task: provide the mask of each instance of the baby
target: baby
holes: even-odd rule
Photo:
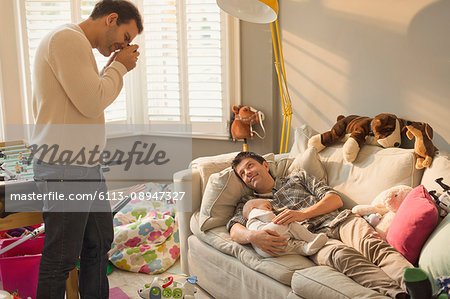
[[[269,229],[278,232],[280,236],[288,238],[287,245],[283,254],[299,254],[305,256],[315,254],[328,241],[328,237],[324,233],[314,234],[309,231],[302,225],[296,221],[286,225],[275,224],[271,222],[275,215],[269,201],[265,199],[254,199],[247,201],[243,208],[243,216],[248,219],[246,226],[248,230],[258,230]],[[260,249],[254,246],[255,251],[263,257],[273,257]]]

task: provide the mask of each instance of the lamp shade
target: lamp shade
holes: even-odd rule
[[[216,0],[219,7],[226,12],[231,15],[242,20],[254,23],[271,23],[277,19],[278,9],[278,4],[277,0]]]

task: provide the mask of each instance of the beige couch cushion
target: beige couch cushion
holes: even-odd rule
[[[306,257],[298,255],[287,255],[274,258],[263,258],[256,253],[250,245],[242,245],[232,241],[228,232],[225,226],[217,227],[204,232],[201,231],[199,227],[199,213],[195,213],[191,218],[191,230],[199,239],[220,251],[224,253],[235,257],[248,267],[252,269],[265,274],[286,285],[290,285],[292,276],[296,270],[314,266],[316,265],[311,260]]]
[[[422,176],[422,170],[415,169],[415,156],[412,149],[389,148],[385,149],[380,147],[369,145],[364,145],[361,149],[356,160],[352,163],[345,162],[343,158],[342,145],[335,145],[324,149],[319,154],[322,163],[326,170],[328,179],[328,184],[341,194],[343,199],[345,208],[350,208],[357,204],[370,204],[375,197],[381,192],[396,185],[405,185],[413,187],[418,185]]]
[[[415,169],[415,157],[412,149],[389,148],[385,149],[381,147],[366,144],[362,146],[356,160],[352,163],[347,163],[343,159],[342,147],[343,143],[337,143],[334,145],[326,148],[318,153],[323,166],[327,175],[327,183],[341,193],[344,204],[344,208],[350,208],[357,204],[368,204],[381,192],[391,187],[398,185],[405,185],[413,187],[418,185],[424,171]],[[295,140],[290,153],[291,157],[308,151],[307,143],[310,137],[318,133],[308,125],[304,125],[295,129]]]
[[[448,214],[436,228],[430,236],[422,248],[418,263],[419,267],[427,273],[432,283],[433,292],[436,292],[439,288],[436,279],[439,277],[448,276],[450,273],[450,259],[449,255],[450,251],[450,214]]]
[[[218,173],[212,174],[209,178],[208,183],[204,191],[200,211],[200,225],[202,231],[221,226],[226,224],[233,214],[237,203],[242,196],[251,192],[249,188],[244,185],[231,169],[228,168]]]
[[[217,173],[230,166],[231,162],[234,158],[239,152],[233,152],[231,153],[224,154],[213,156],[201,157],[196,159],[191,162],[190,167],[198,169],[201,177],[202,189],[202,194],[205,189],[210,176],[215,173]]]
[[[421,183],[429,191],[436,190],[439,195],[443,193],[443,191],[439,184],[435,183],[435,179],[442,177],[445,184],[450,185],[450,153],[443,151],[439,151],[439,153],[435,155],[432,162],[431,167],[424,170],[423,177]]]
[[[288,172],[291,173],[296,169],[305,169],[308,173],[312,175],[318,179],[324,181],[326,184],[327,180],[327,174],[324,167],[321,162],[318,154],[316,148],[312,147],[307,149],[302,153],[297,154],[294,160],[290,166]]]
[[[308,147],[308,142],[311,137],[319,133],[313,129],[308,125],[304,124],[304,125],[295,128],[294,135],[294,142],[292,146],[290,151],[290,155],[295,157],[296,156],[301,153],[305,152]]]
[[[339,272],[327,266],[317,266],[309,268],[303,269],[295,272],[292,278],[291,286],[294,293],[306,299],[323,299],[327,298],[340,299],[367,298],[388,298],[372,290],[366,288],[358,284],[350,278]]]

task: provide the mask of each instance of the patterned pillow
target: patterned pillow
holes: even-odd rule
[[[141,272],[151,274],[157,274],[163,272],[173,265],[178,258],[180,253],[179,242],[178,224],[174,216],[173,200],[167,197],[166,200],[157,200],[158,196],[152,197],[151,195],[155,194],[159,195],[171,194],[172,185],[148,183],[150,184],[138,185],[125,192],[134,199],[114,216],[114,239],[111,250],[109,252],[110,261],[117,267],[132,272]]]

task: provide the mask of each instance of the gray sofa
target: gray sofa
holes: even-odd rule
[[[188,169],[179,172],[174,175],[174,190],[186,192],[184,199],[177,202],[177,219],[179,223],[181,248],[181,265],[184,273],[198,276],[198,284],[215,298],[315,298],[387,298],[358,284],[343,274],[327,266],[317,266],[307,257],[295,255],[288,255],[275,258],[262,258],[248,245],[241,245],[231,241],[225,225],[233,213],[235,205],[241,196],[249,191],[235,176],[228,167],[236,152],[231,154],[200,158],[193,161]],[[314,133],[309,127],[296,128],[294,146],[289,154],[277,155],[270,154],[265,156],[271,168],[271,172],[277,175],[288,175],[293,161],[316,176],[324,179],[341,194],[344,202],[344,208],[350,208],[357,204],[369,204],[376,195],[390,187],[402,184],[413,187],[422,184],[429,190],[443,191],[433,180],[438,177],[443,177],[446,182],[450,182],[450,161],[447,153],[442,153],[435,157],[431,168],[424,171],[415,169],[415,157],[412,149],[384,148],[368,145],[363,146],[356,161],[352,164],[344,163],[342,156],[342,147],[338,145],[329,147],[318,153],[312,149],[307,149],[307,139]],[[422,256],[418,263],[433,278],[450,272],[448,249],[436,255],[435,246],[441,246],[442,239],[449,239],[450,218],[446,216],[424,246],[420,255],[426,255],[425,262],[421,265]],[[441,258],[447,259],[447,263],[442,266]]]

